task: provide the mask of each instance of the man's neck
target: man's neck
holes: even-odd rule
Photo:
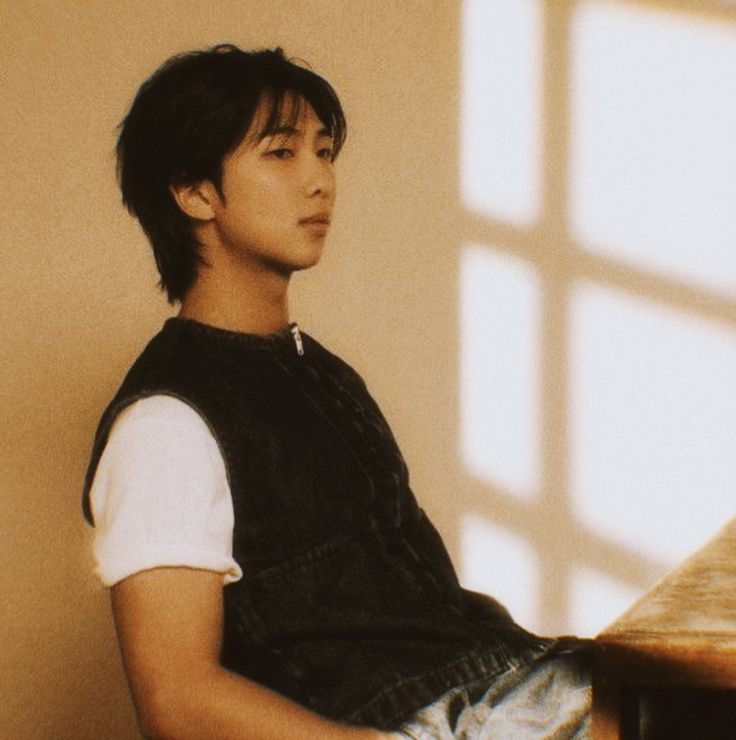
[[[288,297],[289,275],[278,275],[271,271],[260,273],[219,272],[202,265],[196,281],[183,300],[178,315],[220,328],[247,333],[268,334],[284,328],[289,323]]]

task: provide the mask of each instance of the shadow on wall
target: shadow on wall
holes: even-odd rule
[[[470,483],[457,509],[462,572],[466,585],[498,595],[522,623],[542,632],[596,633],[626,608],[637,595],[702,542],[734,513],[736,424],[736,207],[736,12],[713,0],[684,11],[681,3],[584,0],[569,2],[466,0],[463,4],[463,98],[461,115],[460,196],[465,210],[460,276],[460,452]]]

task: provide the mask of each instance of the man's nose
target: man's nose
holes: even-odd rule
[[[316,156],[310,158],[306,168],[305,176],[306,190],[310,196],[320,195],[324,197],[333,197],[335,189],[335,177],[333,168],[331,163],[323,158]]]

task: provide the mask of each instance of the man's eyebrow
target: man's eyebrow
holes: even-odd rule
[[[279,138],[299,137],[303,137],[303,132],[299,129],[289,124],[278,126],[261,131],[258,136],[258,141],[263,141],[263,139],[281,137]],[[317,138],[333,138],[332,134],[327,127],[321,127],[317,133]]]
[[[302,134],[301,132],[293,126],[289,125],[281,125],[274,127],[265,129],[260,132],[258,136],[258,140],[261,141],[267,138],[281,137],[285,138]]]

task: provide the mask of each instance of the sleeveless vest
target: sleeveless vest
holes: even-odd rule
[[[522,630],[496,600],[462,589],[441,539],[417,503],[409,485],[407,468],[387,423],[356,372],[297,328],[266,336],[227,331],[186,319],[170,318],[138,358],[100,420],[82,497],[85,516],[92,522],[88,491],[116,414],[138,398],[163,393],[180,398],[197,410],[211,429],[225,461],[234,508],[233,556],[243,569],[243,580],[224,587],[223,665],[328,717],[387,730],[455,685],[496,676],[547,651],[553,642]]]

